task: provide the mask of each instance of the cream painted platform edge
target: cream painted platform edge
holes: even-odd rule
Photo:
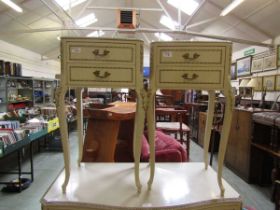
[[[238,193],[224,180],[223,181],[226,190],[224,197],[220,197],[220,189],[216,182],[217,174],[212,168],[204,169],[204,163],[157,163],[156,168],[155,179],[151,191],[148,190],[147,185],[143,185],[142,193],[137,193],[134,183],[134,163],[82,163],[80,168],[76,167],[72,168],[72,173],[65,195],[61,190],[61,185],[64,179],[64,172],[62,172],[52,185],[44,196],[41,201],[44,210],[73,209],[148,209],[211,209],[216,210],[220,209],[229,210],[237,210],[241,209],[241,199]],[[148,181],[149,177],[149,165],[146,163],[141,163],[140,168],[140,173],[143,183]]]

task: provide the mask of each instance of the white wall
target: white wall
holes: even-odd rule
[[[52,60],[41,60],[41,55],[38,54],[26,49],[17,46],[0,40],[0,60],[8,61],[22,64],[22,76],[42,77],[47,78],[55,78],[55,74],[60,74],[60,62]]]

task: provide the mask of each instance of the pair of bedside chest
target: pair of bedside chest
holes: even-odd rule
[[[209,94],[208,111],[204,141],[204,163],[187,163],[175,164],[179,171],[186,167],[191,170],[186,164],[203,173],[207,173],[208,163],[208,151],[214,108],[215,90],[222,90],[227,100],[224,118],[224,123],[219,151],[217,176],[218,184],[220,193],[217,196],[224,201],[224,196],[234,203],[231,207],[237,210],[241,206],[239,196],[236,192],[225,195],[225,191],[222,180],[222,170],[231,120],[231,111],[233,107],[234,101],[231,91],[230,79],[231,49],[231,42],[190,42],[186,41],[158,42],[151,43],[150,50],[150,67],[151,71],[148,88],[143,86],[143,42],[139,40],[113,39],[87,38],[61,38],[61,79],[60,86],[57,92],[57,108],[60,122],[61,136],[64,154],[65,172],[60,176],[64,176],[62,188],[65,195],[70,176],[71,171],[70,162],[70,152],[64,110],[64,95],[69,87],[76,88],[77,95],[79,154],[78,163],[80,167],[76,168],[74,173],[84,173],[83,167],[91,167],[95,164],[99,167],[98,163],[81,163],[83,148],[82,110],[81,93],[83,87],[98,87],[129,88],[135,90],[137,98],[133,142],[134,166],[132,163],[134,180],[138,194],[141,194],[141,186],[140,176],[143,170],[143,163],[140,164],[141,138],[143,133],[145,119],[147,120],[150,143],[150,162],[144,176],[148,182],[148,189],[153,191],[152,183],[158,171],[155,161],[155,144],[154,140],[155,132],[155,94],[157,89],[194,89],[207,90]],[[94,171],[87,175],[93,177],[100,172]],[[210,189],[208,200],[217,199],[212,197]],[[198,180],[193,173],[191,179]],[[49,203],[46,198],[43,203]],[[157,185],[161,185],[155,178]],[[68,188],[72,189],[72,183]]]

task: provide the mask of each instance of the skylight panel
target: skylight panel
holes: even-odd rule
[[[106,33],[101,30],[98,31],[94,31],[88,34],[87,33],[87,37],[100,37],[104,35]]]
[[[187,14],[191,16],[198,7],[199,6],[199,2],[198,4],[195,0],[167,0],[167,4],[168,3],[174,7],[178,9],[180,8],[180,10]]]
[[[168,28],[172,30],[175,30],[176,28],[179,24],[175,21],[174,21],[165,15],[163,15],[162,17],[161,15],[160,23]]]
[[[14,10],[21,13],[22,12],[23,12],[22,8],[20,7],[16,4],[10,0],[1,0],[1,1],[10,7]]]
[[[69,10],[69,9],[74,7],[86,1],[87,0],[55,0],[57,4],[61,6],[64,10]]]
[[[82,27],[85,27],[91,25],[93,23],[97,22],[97,18],[96,18],[94,13],[91,13],[81,18],[74,22],[79,26]]]
[[[156,33],[154,34],[159,40],[166,41],[171,41],[174,39],[168,35],[164,33]]]
[[[220,16],[225,16],[233,10],[243,2],[245,0],[235,0],[231,2],[220,14]]]

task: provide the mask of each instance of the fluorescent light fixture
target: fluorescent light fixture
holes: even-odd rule
[[[168,35],[164,33],[156,33],[154,35],[160,40],[167,41],[171,41],[174,39]]]
[[[74,7],[86,1],[87,0],[55,0],[57,4],[61,6],[64,10],[69,10],[69,9]]]
[[[100,37],[104,35],[105,33],[101,30],[97,31],[94,31],[88,34],[87,33],[87,37]]]
[[[178,9],[179,9],[185,13],[189,15],[192,15],[197,8],[198,8],[199,4],[199,3],[194,0],[167,0],[167,4],[168,3],[174,7]]]
[[[85,27],[93,23],[97,22],[97,18],[96,18],[94,13],[91,13],[81,18],[74,22],[79,26],[82,27]]]
[[[162,17],[161,15],[160,23],[168,28],[172,30],[175,30],[176,28],[179,24],[175,21],[174,21],[165,15],[163,15]]]
[[[16,4],[10,0],[1,0],[1,1],[16,11],[21,13],[22,12],[23,12],[22,8],[20,7]]]
[[[229,13],[244,1],[245,0],[233,0],[220,14],[220,16],[224,16],[228,14]]]

